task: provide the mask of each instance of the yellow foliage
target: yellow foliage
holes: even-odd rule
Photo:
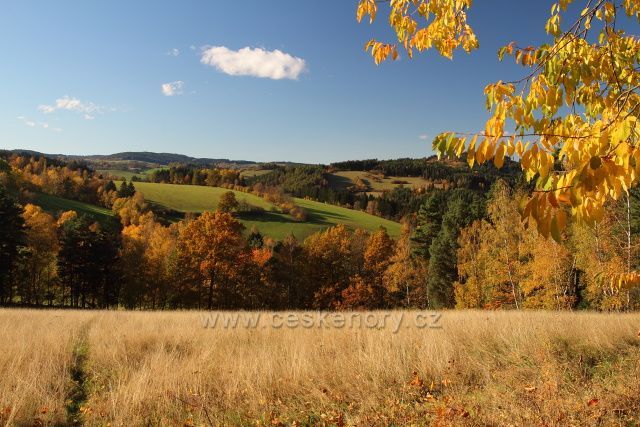
[[[365,46],[365,50],[370,51],[376,65],[390,58],[394,60],[398,58],[398,47],[403,47],[408,56],[412,57],[414,49],[421,52],[427,49],[436,48],[442,56],[452,59],[454,49],[461,48],[467,52],[478,48],[478,41],[472,29],[467,23],[466,10],[471,6],[472,0],[395,0],[390,2],[389,23],[396,33],[397,43],[385,43],[372,39]],[[376,18],[378,7],[375,0],[360,0],[356,12],[356,17],[359,23],[365,16],[369,16],[369,22],[373,23]]]
[[[551,41],[538,47],[521,47],[512,42],[500,49],[497,56],[502,60],[506,54],[529,71],[523,78],[513,83],[498,82],[485,87],[487,106],[491,113],[484,130],[476,133],[468,145],[467,136],[454,132],[441,133],[432,144],[439,155],[460,156],[466,151],[469,166],[493,161],[496,167],[502,166],[505,153],[518,156],[527,181],[535,181],[535,192],[524,206],[523,219],[532,221],[541,235],[559,240],[568,221],[564,213],[567,207],[578,223],[592,225],[603,219],[605,202],[619,199],[638,183],[640,172],[640,130],[637,126],[640,107],[640,38],[624,31],[624,21],[616,18],[623,12],[636,23],[640,21],[640,1],[630,0],[584,2],[586,7],[566,25],[562,24],[572,0],[561,0],[553,4],[545,29]],[[460,47],[467,51],[477,47],[477,41],[466,21],[466,9],[472,5],[470,0],[395,0],[390,2],[389,23],[396,32],[399,44],[404,46],[411,58],[413,49],[421,50],[435,47],[443,56],[451,58],[453,49]],[[377,63],[388,58],[396,47],[372,40],[367,46]],[[640,285],[640,275],[630,273],[610,278],[618,286]],[[358,10],[358,20],[368,14],[373,21],[377,8],[365,4],[372,0],[361,0]],[[418,19],[426,20],[426,27],[419,28]]]

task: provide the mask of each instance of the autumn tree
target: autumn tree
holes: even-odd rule
[[[230,213],[234,211],[238,208],[239,204],[233,191],[226,191],[220,198],[217,208],[220,212]]]
[[[122,232],[122,252],[121,263],[123,274],[126,279],[121,293],[124,304],[129,307],[145,307],[153,309],[168,307],[173,290],[173,285],[176,281],[176,258],[177,228],[173,226],[165,227],[156,221],[152,213],[143,216],[137,225],[132,224],[124,228]]]
[[[55,219],[39,207],[28,203],[24,209],[23,216],[26,227],[26,250],[20,262],[18,292],[22,302],[26,304],[40,305],[46,300],[49,306],[53,304],[55,279],[57,275],[57,260],[58,246],[57,225]]]
[[[383,281],[384,274],[389,267],[395,248],[395,243],[390,237],[385,228],[381,227],[376,232],[372,233],[367,242],[366,248],[364,252],[364,278],[373,287],[373,297],[370,303],[373,308],[382,308],[384,302],[385,292]]]
[[[389,260],[389,265],[383,276],[383,283],[386,293],[387,304],[392,307],[402,306],[407,308],[412,307],[426,307],[428,304],[427,291],[427,263],[425,259],[419,256],[414,256],[411,245],[411,238],[412,230],[408,223],[403,224],[402,234],[395,245],[395,249]]]
[[[327,309],[338,306],[341,300],[341,294],[349,285],[353,270],[353,262],[351,250],[351,234],[344,225],[337,225],[324,231],[318,232],[308,237],[304,242],[304,246],[307,258],[308,267],[308,279],[312,284],[312,289],[314,296],[314,308]]]
[[[571,254],[566,247],[540,235],[535,228],[526,228],[521,221],[517,202],[512,190],[503,181],[496,181],[490,192],[490,198],[487,207],[488,218],[477,221],[462,231],[459,240],[460,247],[457,253],[459,279],[455,284],[456,307],[461,308],[517,308],[562,309],[570,308],[575,304],[576,296]]]
[[[578,280],[579,277],[575,267],[575,256],[571,253],[570,248],[551,239],[546,239],[538,234],[537,230],[529,229],[525,235],[523,251],[527,261],[522,264],[520,287],[523,299],[522,307],[535,309],[562,310],[575,308],[580,300],[581,285]]]
[[[123,226],[127,226],[132,224],[135,225],[139,224],[142,216],[147,212],[149,208],[145,201],[144,197],[141,193],[137,192],[131,196],[115,199],[112,206],[112,210],[120,219]]]
[[[456,308],[464,309],[469,308],[487,308],[494,305],[497,298],[493,284],[488,280],[489,270],[489,251],[491,227],[486,220],[476,220],[468,227],[462,230],[459,239],[459,248],[457,254],[457,265],[459,278],[454,284]]]
[[[640,237],[637,226],[637,217],[639,213],[637,196],[638,190],[634,188],[630,193],[629,197],[624,197],[616,203],[607,206],[603,218],[592,226],[581,224],[575,224],[572,228],[571,243],[576,259],[576,266],[581,273],[581,280],[585,287],[585,293],[586,303],[591,307],[608,310],[634,309],[640,306],[637,289],[617,286],[607,281],[602,282],[602,277],[607,277],[623,275],[638,268],[640,245]]]
[[[238,300],[241,296],[236,288],[242,279],[243,267],[250,259],[247,243],[242,234],[245,227],[228,213],[218,211],[204,213],[198,218],[188,223],[180,231],[177,249],[180,262],[185,266],[198,272],[200,280],[200,294],[204,299],[204,305],[207,309],[220,308],[230,308],[239,306]]]

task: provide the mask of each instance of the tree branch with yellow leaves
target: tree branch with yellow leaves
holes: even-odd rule
[[[640,98],[640,41],[636,35],[625,33],[617,14],[624,13],[631,20],[640,22],[640,0],[586,0],[585,6],[566,31],[562,29],[563,18],[570,13],[567,8],[575,0],[561,0],[553,4],[545,29],[551,41],[538,47],[521,48],[513,42],[498,50],[498,57],[512,56],[515,62],[530,70],[523,78],[512,82],[499,81],[484,88],[490,116],[483,131],[469,135],[447,131],[434,138],[433,147],[440,156],[466,157],[469,166],[492,161],[498,168],[502,167],[505,157],[518,157],[527,180],[535,182],[535,190],[522,207],[523,221],[533,221],[541,235],[560,240],[569,212],[576,221],[591,224],[601,220],[607,200],[617,200],[639,181],[640,173],[640,132],[637,127]],[[397,42],[387,43],[372,39],[365,47],[377,64],[399,56],[398,49],[403,48],[411,59],[413,52],[434,48],[444,57],[451,59],[456,48],[469,52],[478,48],[478,41],[467,21],[467,12],[472,6],[472,0],[392,0],[383,6],[388,9],[390,26],[395,30]],[[380,13],[376,0],[360,0],[357,9],[358,22],[367,15],[372,23]],[[640,283],[640,276],[632,272],[614,279],[619,287],[629,283]],[[598,37],[587,36],[595,31]]]

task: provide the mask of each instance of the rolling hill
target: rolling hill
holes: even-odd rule
[[[296,222],[290,216],[277,212],[275,206],[256,195],[235,191],[237,199],[252,205],[262,207],[266,211],[259,213],[247,213],[240,215],[240,219],[248,229],[256,228],[264,234],[272,238],[281,239],[290,234],[301,240],[315,232],[339,224],[343,224],[352,229],[359,228],[374,231],[381,226],[385,227],[391,236],[399,236],[401,229],[400,224],[362,212],[323,203],[301,199],[294,199],[297,204],[305,209],[308,214],[307,222]],[[213,187],[135,182],[136,189],[142,193],[147,201],[154,204],[181,212],[202,212],[206,210],[215,210],[221,195],[230,190],[222,188]]]

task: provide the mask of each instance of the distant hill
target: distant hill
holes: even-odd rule
[[[204,167],[211,166],[248,169],[255,168],[263,168],[269,166],[289,166],[304,165],[301,163],[285,161],[261,162],[220,158],[199,158],[173,153],[160,153],[144,151],[140,152],[124,152],[101,155],[73,155],[44,153],[25,149],[4,150],[0,149],[0,152],[6,152],[19,154],[27,156],[43,156],[64,161],[83,161],[89,164],[95,169],[124,169],[137,169],[141,170],[167,166],[171,164],[190,164]]]
[[[233,160],[220,158],[216,159],[212,158],[197,158],[179,154],[170,153],[140,152],[125,152],[103,155],[75,155],[53,154],[40,153],[30,150],[19,150],[11,150],[12,152],[33,155],[43,155],[50,157],[71,160],[84,160],[88,162],[96,162],[105,161],[109,162],[124,161],[130,161],[143,162],[158,165],[165,166],[171,163],[186,163],[200,165],[223,164],[230,164],[247,165],[256,164],[256,162],[243,160]]]

